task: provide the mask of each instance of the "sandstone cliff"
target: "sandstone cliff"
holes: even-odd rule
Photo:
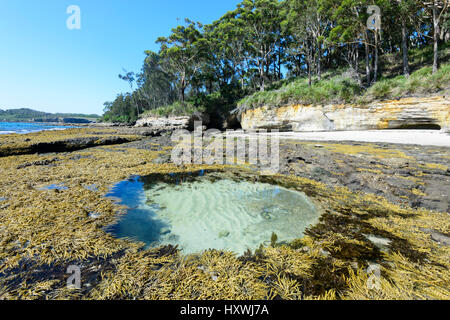
[[[450,98],[441,96],[423,98],[405,98],[398,100],[375,102],[365,106],[352,104],[336,105],[296,105],[274,108],[262,107],[244,112],[241,116],[241,125],[244,130],[257,129],[269,129],[290,130],[298,132],[330,131],[391,129],[406,128],[440,128],[445,132],[450,132]]]

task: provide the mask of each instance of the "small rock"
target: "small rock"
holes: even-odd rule
[[[450,246],[450,237],[449,237],[438,232],[433,232],[431,235],[431,239],[434,241],[446,246]]]
[[[152,161],[155,164],[164,164],[170,162],[170,157],[167,155],[162,155]]]
[[[390,240],[385,238],[373,235],[365,235],[365,237],[375,245],[378,249],[382,250],[382,251],[387,249],[391,242]]]
[[[420,232],[421,231],[425,233],[430,234],[432,240],[446,246],[449,246],[450,244],[450,237],[439,232],[435,230],[427,228],[420,228]]]

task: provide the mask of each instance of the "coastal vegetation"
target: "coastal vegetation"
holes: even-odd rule
[[[391,78],[382,78],[366,90],[362,89],[357,82],[342,75],[333,76],[328,74],[323,76],[321,81],[315,81],[312,85],[308,85],[307,79],[298,79],[282,86],[278,89],[262,92],[258,92],[245,98],[238,102],[238,107],[242,111],[263,106],[276,107],[287,105],[298,104],[308,105],[313,104],[317,105],[332,104],[353,103],[363,105],[374,101],[398,99],[410,96],[431,95],[450,90],[450,64],[443,64],[436,73],[432,74],[432,67],[424,67],[414,72],[408,77],[401,75]]]
[[[235,108],[251,108],[254,104],[269,103],[287,103],[366,102],[444,90],[448,83],[448,43],[450,32],[448,0],[426,2],[417,0],[388,1],[384,0],[353,0],[345,1],[323,0],[244,0],[233,10],[226,13],[217,20],[207,25],[186,19],[184,24],[173,28],[169,36],[156,39],[160,47],[158,52],[147,51],[141,71],[137,73],[126,71],[118,77],[130,84],[130,92],[119,94],[113,102],[106,102],[102,121],[131,123],[148,114],[163,116],[206,112],[214,118],[223,120]],[[381,30],[368,27],[379,18],[368,8],[373,5],[380,7]]]

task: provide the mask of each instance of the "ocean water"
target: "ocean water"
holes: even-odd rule
[[[52,124],[42,123],[28,123],[8,122],[0,122],[0,134],[9,134],[14,133],[23,134],[42,131],[51,130],[63,130],[71,127],[68,126],[60,126]]]
[[[268,245],[273,232],[277,235],[279,241],[290,241],[302,237],[306,228],[317,221],[319,216],[318,211],[305,194],[270,184],[224,179],[213,180],[200,177],[196,180],[174,183],[163,181],[149,183],[141,178],[136,178],[117,184],[109,195],[118,199],[129,208],[126,215],[122,216],[117,224],[110,227],[108,231],[118,238],[129,238],[146,243],[148,247],[158,247],[164,245],[177,245],[185,254],[198,253],[208,249],[229,250],[241,255],[248,249],[255,250],[262,244]]]

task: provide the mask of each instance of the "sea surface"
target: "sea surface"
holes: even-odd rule
[[[42,131],[53,130],[63,130],[72,127],[68,126],[64,126],[46,123],[36,123],[14,122],[0,122],[0,134],[10,134],[14,133],[23,134]]]

